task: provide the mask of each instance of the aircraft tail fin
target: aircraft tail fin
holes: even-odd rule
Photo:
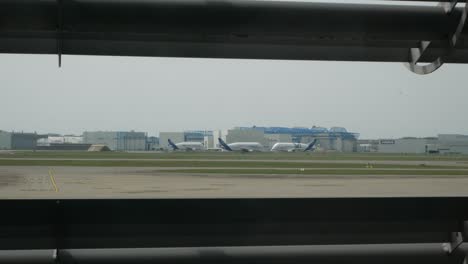
[[[223,149],[230,151],[232,151],[232,149],[220,138],[218,138],[219,143]]]
[[[317,139],[314,139],[313,142],[312,142],[308,145],[306,149],[303,150],[306,151],[312,150],[317,141]]]
[[[170,139],[168,139],[168,143],[173,149],[174,150],[178,150],[179,149],[175,143]]]

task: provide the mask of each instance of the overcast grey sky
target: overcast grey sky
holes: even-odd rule
[[[50,55],[0,55],[0,129],[5,130],[69,133],[79,134],[85,130],[136,130],[155,135],[160,131],[175,131],[189,129],[224,129],[236,126],[344,126],[350,131],[361,133],[361,138],[416,136],[431,136],[441,133],[468,133],[468,90],[462,79],[468,72],[468,65],[445,65],[432,75],[420,76],[411,73],[400,63],[369,63],[345,62],[233,60],[117,57],[64,56],[62,69],[57,67],[57,57]]]

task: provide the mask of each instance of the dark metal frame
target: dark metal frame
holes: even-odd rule
[[[430,198],[332,198],[288,199],[234,199],[24,200],[0,200],[0,263],[9,263],[226,263],[458,263],[466,262],[466,247],[468,212],[468,197],[434,197]],[[457,34],[457,46],[451,47],[447,37],[452,29],[457,31],[467,9],[454,8],[448,17],[441,8],[365,5],[232,1],[156,1],[0,0],[0,53],[58,54],[61,66],[61,54],[267,59],[414,62],[432,62],[444,54],[444,63],[468,63],[468,45],[466,28]],[[430,41],[430,49],[425,48],[416,61],[412,59],[408,50],[421,47],[421,41]]]
[[[428,74],[433,72],[442,66],[446,57],[450,55],[454,50],[457,46],[460,35],[466,26],[466,22],[468,13],[468,5],[465,5],[464,9],[459,22],[455,29],[455,30],[449,28],[447,32],[448,36],[448,46],[447,50],[431,63],[423,65],[418,64],[419,60],[423,57],[425,52],[429,49],[431,45],[431,41],[423,40],[420,43],[420,47],[410,49],[410,62],[406,64],[407,68],[413,72],[417,74]],[[458,0],[453,0],[450,2],[442,2],[438,5],[446,12],[447,16],[451,16],[458,2]]]
[[[328,263],[341,263],[346,256],[351,263],[367,263],[378,260],[382,263],[461,263],[465,257],[468,219],[468,198],[322,198],[280,199],[168,199],[62,200],[1,200],[0,205],[2,215],[0,219],[0,261],[11,256],[13,250],[26,250],[24,255],[37,254],[37,260],[46,249],[52,261],[52,250],[56,250],[56,261],[63,263],[93,263],[102,261],[112,263],[148,263],[148,259],[158,259],[158,263],[184,262],[201,263],[208,261],[227,261],[231,263],[243,263],[250,258],[250,263],[261,263],[275,260],[282,263],[302,263],[314,260],[322,260]]]
[[[363,4],[344,4],[253,1],[220,1],[185,0],[173,1],[164,0],[144,1],[122,0],[118,1],[106,0],[85,1],[81,0],[0,0],[0,53],[15,53],[58,54],[60,63],[62,54],[81,55],[103,55],[259,59],[370,61],[393,62],[433,62],[443,57],[443,63],[468,63],[467,29],[463,29],[465,8],[455,6],[448,15],[443,8],[434,6],[394,6]],[[430,48],[422,49],[420,56],[413,56],[411,50],[421,50],[421,43],[430,43]],[[456,46],[450,40],[453,35],[458,36]],[[457,27],[462,29],[457,34]]]

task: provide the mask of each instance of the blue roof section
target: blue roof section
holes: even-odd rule
[[[337,133],[347,133],[347,130],[343,127],[333,127],[328,131],[332,132]]]
[[[237,129],[244,130],[252,130],[252,129],[261,131],[267,134],[289,134],[293,136],[312,136],[320,134],[327,134],[332,137],[351,138],[358,138],[360,134],[356,133],[348,132],[346,128],[340,127],[333,127],[329,129],[322,127],[314,127],[310,128],[304,127],[291,127],[293,128],[285,127],[259,127],[255,126],[253,127],[237,127]],[[190,130],[188,131],[184,131],[184,135],[186,139],[201,138],[205,136],[213,136],[213,131],[206,130]]]
[[[339,136],[345,138],[358,138],[360,134],[356,133],[348,132],[346,128],[340,127],[333,127],[329,129],[322,127],[314,127],[310,128],[302,127],[295,127],[291,128],[287,127],[259,127],[253,126],[255,127],[239,127],[239,129],[244,130],[251,130],[251,129],[263,131],[266,134],[289,134],[295,136],[304,136],[311,135],[311,136],[319,134],[323,134],[325,133],[331,136]]]
[[[205,130],[187,130],[189,131],[184,131],[184,135],[187,136],[213,136],[213,131]]]

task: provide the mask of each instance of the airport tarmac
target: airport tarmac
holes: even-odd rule
[[[224,174],[168,172],[168,170],[181,168],[93,167],[57,167],[35,166],[0,166],[0,199],[24,199],[47,198],[55,199],[74,198],[231,198],[304,197],[360,197],[417,196],[468,196],[468,175],[440,175],[346,175],[346,173],[330,175],[260,174]]]

